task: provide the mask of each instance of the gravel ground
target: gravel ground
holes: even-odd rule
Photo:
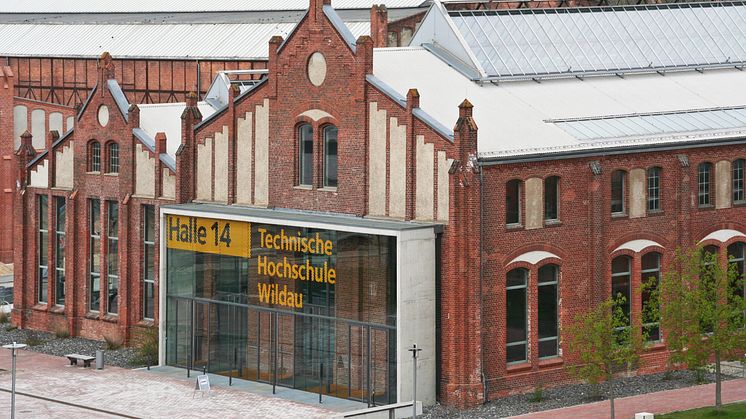
[[[97,349],[104,349],[104,359],[105,365],[112,365],[125,368],[134,368],[143,366],[137,360],[137,354],[135,348],[122,348],[115,350],[105,350],[106,342],[97,341],[80,338],[58,338],[50,333],[28,330],[12,329],[7,325],[0,325],[0,345],[10,344],[14,342],[29,344],[26,350],[57,356],[62,356],[73,353],[94,356]],[[33,346],[28,342],[31,337],[31,343],[35,343]]]
[[[438,405],[425,409],[425,414],[421,417],[429,419],[452,418],[499,418],[564,407],[603,400],[607,400],[609,387],[605,383],[600,385],[602,398],[592,398],[591,386],[587,384],[574,384],[550,388],[543,391],[542,401],[538,402],[532,401],[533,393],[512,396],[495,400],[473,409],[465,411],[454,410]],[[617,398],[680,388],[695,385],[695,376],[693,372],[687,371],[674,371],[667,378],[663,373],[626,378],[615,381],[614,387]],[[709,382],[714,382],[714,374],[707,374],[705,378]],[[738,376],[725,375],[724,379],[740,378],[740,371]]]

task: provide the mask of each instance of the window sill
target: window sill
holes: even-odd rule
[[[662,351],[666,349],[666,346],[664,342],[660,341],[656,341],[654,342],[650,342],[650,345],[645,348],[645,352],[653,352]]]
[[[313,188],[313,186],[309,185],[297,185],[293,187],[293,189],[300,190],[312,190]]]
[[[710,204],[706,205],[698,205],[698,209],[701,210],[712,210],[716,207],[714,205]]]
[[[516,364],[507,365],[506,371],[508,374],[521,372],[530,370],[532,367],[530,362],[525,361],[520,363]]]
[[[746,201],[734,201],[733,203],[733,207],[741,207],[746,206]]]
[[[32,307],[32,310],[39,311],[47,311],[48,307],[47,303],[38,303]]]
[[[662,216],[664,215],[664,211],[662,210],[648,210],[646,213],[647,216],[652,217],[658,216]]]
[[[558,227],[562,225],[562,222],[558,219],[553,219],[551,220],[544,220],[544,227]]]
[[[99,320],[100,314],[99,312],[93,311],[89,311],[85,316],[86,319],[97,320]]]
[[[144,320],[140,320],[137,324],[138,326],[151,327],[155,326],[155,324],[154,320],[150,319],[142,319]]]
[[[118,174],[120,173],[104,173],[104,176],[114,177],[118,177]]]
[[[628,217],[628,214],[626,213],[612,213],[611,216],[612,219],[623,219]]]
[[[337,187],[324,187],[318,189],[319,191],[328,192],[337,193]]]
[[[99,171],[87,171],[86,174],[91,175],[99,175],[102,173]]]
[[[512,224],[506,224],[506,230],[511,231],[520,230],[524,228],[525,227],[521,224],[519,223],[514,223]]]
[[[564,364],[564,362],[563,358],[559,356],[554,357],[542,359],[539,360],[539,368],[548,368],[553,367],[560,366]]]
[[[118,323],[119,318],[118,314],[108,314],[102,317],[103,322],[104,321],[112,323]]]
[[[50,312],[60,314],[64,314],[65,312],[65,306],[58,305],[54,305],[50,310]]]

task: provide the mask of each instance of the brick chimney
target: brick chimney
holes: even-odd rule
[[[372,5],[370,13],[370,22],[371,26],[370,30],[373,41],[374,48],[382,48],[387,46],[388,26],[388,15],[385,5]]]

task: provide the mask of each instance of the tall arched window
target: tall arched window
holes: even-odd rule
[[[611,290],[612,298],[616,298],[620,295],[624,297],[624,302],[621,307],[626,317],[628,326],[630,321],[631,295],[631,258],[628,256],[620,256],[612,260],[612,282]]]
[[[625,194],[626,172],[623,170],[615,170],[611,176],[611,214],[621,214],[625,213]]]
[[[508,271],[506,278],[506,362],[513,363],[527,361],[527,296],[528,270],[521,268]]]
[[[712,190],[712,164],[708,162],[703,162],[698,167],[698,203],[700,207],[712,206],[712,198],[711,194]]]
[[[734,203],[746,203],[746,197],[744,191],[744,171],[745,159],[738,159],[733,162],[732,170],[733,172],[732,176],[733,188],[733,199]]]
[[[507,182],[506,187],[506,224],[520,224],[521,220],[520,207],[520,198],[522,186],[522,180],[514,179]]]
[[[119,147],[117,143],[112,142],[107,145],[107,173],[119,173]]]
[[[647,335],[648,341],[656,341],[660,340],[660,332],[658,312],[657,307],[651,306],[652,295],[657,289],[660,282],[661,268],[661,254],[653,251],[642,256],[641,265],[641,276],[640,284],[643,286],[641,295],[642,303],[642,318],[643,330]]]
[[[555,176],[550,176],[544,180],[544,217],[545,221],[555,221],[559,219],[558,215],[559,207],[559,177]]]
[[[741,242],[737,242],[728,246],[727,253],[728,251],[728,260],[729,266],[734,265],[740,279],[744,279],[745,268],[744,266],[746,258],[746,245]],[[743,282],[740,282],[735,291],[742,297],[745,297]]]
[[[309,186],[313,184],[313,130],[310,124],[304,124],[299,127],[298,132],[298,136],[299,152],[298,157],[299,161],[298,170],[298,184]]]
[[[660,187],[660,183],[661,167],[652,167],[647,170],[647,208],[648,212],[655,212],[661,210]]]
[[[99,142],[94,140],[89,143],[88,162],[88,172],[101,172],[101,147]]]
[[[324,159],[323,163],[324,167],[324,187],[337,187],[338,183],[338,130],[336,126],[328,125],[323,129],[324,143]]]
[[[549,264],[541,267],[538,271],[538,344],[539,358],[553,357],[558,355],[558,292],[559,268],[557,265]]]

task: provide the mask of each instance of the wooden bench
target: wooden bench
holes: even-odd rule
[[[92,356],[91,356],[76,354],[69,354],[65,356],[69,359],[71,365],[78,365],[78,361],[83,361],[83,365],[85,369],[85,367],[89,367],[91,366],[91,362],[96,358]]]

